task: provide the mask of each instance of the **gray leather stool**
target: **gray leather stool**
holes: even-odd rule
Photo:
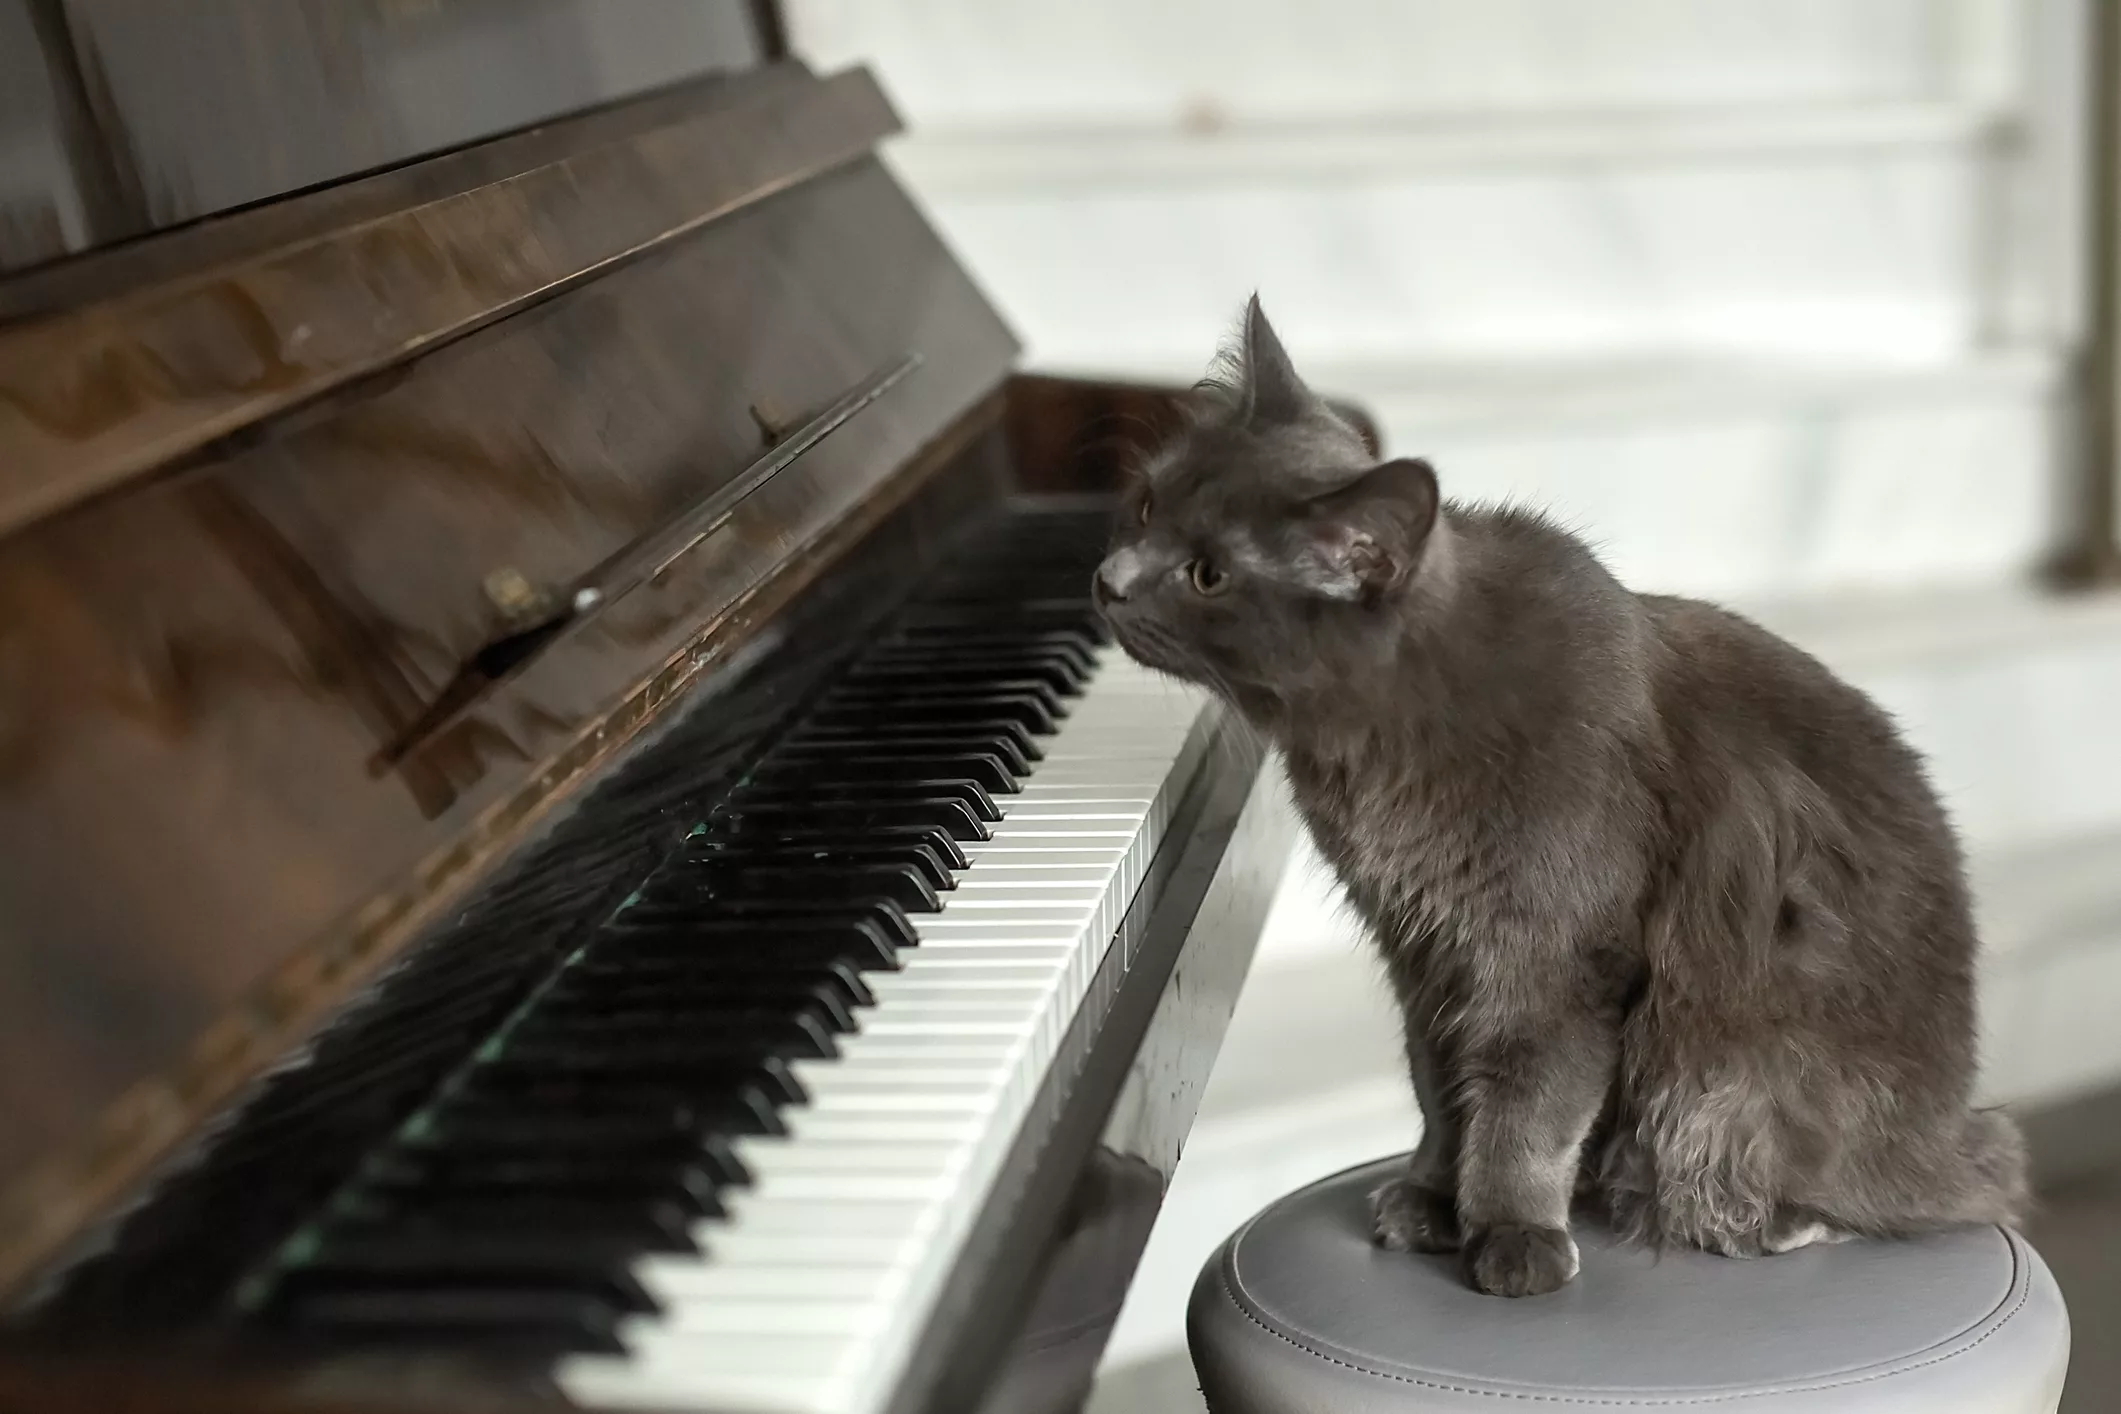
[[[1676,1250],[1662,1256],[1613,1246],[1578,1226],[1583,1268],[1573,1284],[1549,1296],[1510,1301],[1476,1294],[1462,1283],[1453,1258],[1391,1254],[1371,1246],[1366,1193],[1404,1161],[1396,1159],[1349,1171],[1295,1192],[1265,1209],[1228,1240],[1203,1271],[1192,1297],[1188,1330],[1193,1359],[1212,1414],[1428,1414],[1432,1411],[1544,1414],[1619,1414],[1632,1410],[1724,1409],[1739,1414],[2052,1414],[2060,1398],[2070,1345],[2067,1314],[2052,1275],[2018,1235],[1989,1227],[1907,1242],[1846,1243],[1745,1262]]]

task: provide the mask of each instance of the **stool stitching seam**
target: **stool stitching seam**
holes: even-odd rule
[[[1782,1394],[1801,1394],[1850,1387],[1901,1375],[1956,1358],[1974,1349],[2004,1328],[2029,1300],[2033,1285],[2030,1273],[2015,1303],[1984,1333],[1966,1345],[1919,1362],[1853,1378],[1771,1389],[1708,1395],[1637,1398],[1619,1398],[1590,1395],[1551,1395],[1490,1389],[1446,1383],[1374,1369],[1345,1361],[1268,1325],[1242,1301],[1230,1277],[1236,1256],[1233,1249],[1226,1260],[1217,1262],[1218,1284],[1235,1310],[1264,1333],[1322,1361],[1367,1376],[1440,1391],[1524,1402],[1592,1404],[1607,1407],[1660,1407],[1730,1403]]]

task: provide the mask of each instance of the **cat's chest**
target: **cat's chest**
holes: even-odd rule
[[[1292,757],[1288,764],[1292,795],[1318,849],[1358,908],[1372,924],[1435,929],[1453,919],[1479,916],[1487,907],[1497,884],[1497,843],[1487,838],[1481,814],[1425,778],[1393,780]]]

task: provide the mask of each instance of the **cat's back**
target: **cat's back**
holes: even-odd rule
[[[1663,651],[1659,674],[1668,702],[1698,709],[1686,715],[1699,720],[1705,712],[1715,719],[1796,738],[1868,738],[1891,733],[1891,722],[1871,700],[1806,651],[1741,614],[1705,601],[1668,595],[1647,594],[1638,596]]]
[[[1490,589],[1507,587],[1518,591],[1524,601],[1557,600],[1579,610],[1592,603],[1631,604],[1636,600],[1607,569],[1589,542],[1542,510],[1514,503],[1489,504],[1449,502],[1447,514],[1461,543],[1461,552],[1472,560],[1467,577]]]
[[[1601,697],[1616,689],[1631,690],[1645,624],[1644,604],[1610,572],[1587,541],[1540,510],[1515,504],[1452,504],[1448,508],[1459,597],[1454,607],[1453,647],[1478,652],[1484,671],[1509,673],[1514,667],[1528,677],[1523,690],[1577,716],[1584,696]]]
[[[1718,777],[1737,771],[1766,781],[1794,779],[1838,803],[1848,825],[1868,820],[1920,835],[1941,836],[1947,829],[1921,760],[1880,705],[1801,648],[1740,614],[1703,601],[1664,595],[1641,595],[1640,600],[1660,647],[1654,677],[1660,719],[1680,758]]]

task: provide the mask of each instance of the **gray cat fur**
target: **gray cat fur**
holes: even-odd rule
[[[1576,1274],[1571,1208],[1587,1208],[1631,1239],[1747,1257],[1823,1241],[2019,1220],[2026,1190],[2022,1142],[2008,1118],[1970,1106],[1975,1067],[1975,936],[1958,843],[1918,760],[1881,709],[1803,652],[1738,615],[1691,599],[1630,593],[1579,540],[1533,512],[1443,503],[1427,463],[1371,461],[1360,438],[1307,389],[1254,299],[1236,345],[1201,386],[1189,426],[1153,456],[1129,496],[1094,590],[1119,642],[1135,659],[1219,693],[1280,750],[1301,816],[1372,935],[1401,1011],[1411,1080],[1427,1123],[1408,1172],[1373,1195],[1376,1240],[1391,1250],[1456,1251],[1473,1286],[1503,1296],[1549,1292]]]

